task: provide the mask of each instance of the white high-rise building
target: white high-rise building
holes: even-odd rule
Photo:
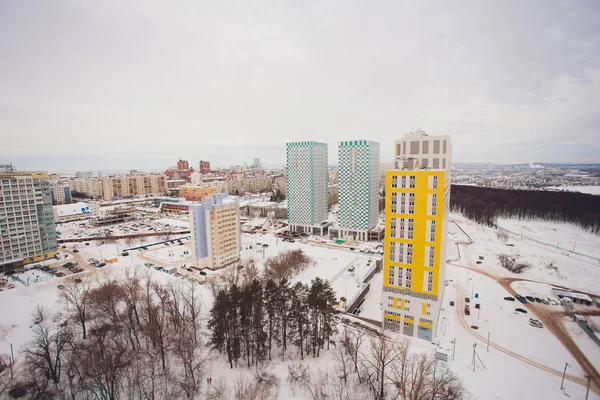
[[[205,267],[211,269],[216,269],[224,267],[238,261],[240,257],[241,241],[241,232],[239,216],[239,200],[224,193],[208,195],[202,199],[202,204],[194,204],[189,206],[189,210],[192,229],[193,255],[199,267]]]
[[[56,227],[54,222],[50,186],[47,172],[17,172],[7,168],[5,172],[0,172],[0,268],[11,269],[22,265],[51,258],[56,255],[57,248]]]
[[[396,169],[386,171],[386,210],[383,284],[383,328],[429,341],[435,340],[445,284],[448,211],[450,199],[450,177],[452,145],[450,136],[429,136],[419,129],[396,142]]]
[[[328,224],[326,222],[328,214],[328,195],[327,144],[311,141],[297,142],[287,143],[287,165],[286,165],[288,213],[289,226],[291,231],[302,233],[322,235],[327,233]]]
[[[368,231],[377,225],[378,221],[380,166],[380,147],[379,143],[365,140],[341,141],[338,148],[338,221],[337,238],[352,237],[357,240],[368,241]]]

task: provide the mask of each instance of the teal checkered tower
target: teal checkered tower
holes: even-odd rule
[[[339,205],[338,216],[338,226],[343,229],[362,231],[370,229],[378,224],[378,207],[380,168],[380,147],[379,143],[365,140],[341,141],[338,148],[338,201]]]
[[[312,141],[287,143],[286,153],[287,157],[287,183],[288,219],[291,230],[297,225],[305,227],[319,225],[327,219],[328,195],[327,144]]]

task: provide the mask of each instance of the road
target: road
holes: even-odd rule
[[[551,310],[545,305],[539,305],[535,303],[528,302],[523,305],[530,310],[549,330],[562,344],[571,354],[583,369],[586,375],[591,377],[592,383],[591,387],[593,391],[600,393],[600,375],[593,365],[579,348],[562,324],[562,319],[566,314],[563,312],[558,312]],[[533,280],[516,278],[499,277],[481,269],[473,262],[467,245],[462,245],[464,258],[467,264],[467,266],[449,263],[451,265],[464,268],[492,279],[502,286],[508,292],[516,298],[517,294],[511,285],[517,281],[523,281],[538,282]],[[551,368],[535,362],[494,344],[495,348],[538,368],[545,370],[556,375],[562,376],[562,371],[558,371]],[[464,303],[456,308],[463,327],[473,335],[487,342],[487,339],[473,331],[467,323],[462,314]],[[583,385],[587,385],[587,378],[568,375],[568,379]],[[465,302],[461,290],[457,285],[457,294],[460,290],[461,296],[456,300]]]

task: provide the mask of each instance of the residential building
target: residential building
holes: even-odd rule
[[[328,214],[328,193],[327,144],[311,141],[287,143],[287,184],[288,217],[290,230],[301,233],[323,235],[327,233],[329,224],[326,222]]]
[[[383,325],[385,329],[430,341],[435,339],[445,282],[447,235],[447,221],[450,191],[451,141],[449,136],[427,136],[422,130],[406,135],[396,143],[397,169],[386,171],[386,205],[384,254],[383,303],[384,310]]]
[[[78,220],[87,219],[91,217],[100,215],[100,208],[99,204],[93,203],[78,202],[76,203],[53,206],[53,210],[54,220],[56,223],[60,223]]]
[[[72,200],[71,197],[71,191],[68,183],[62,183],[55,182],[50,184],[51,194],[51,200],[53,205],[70,204]]]
[[[51,191],[47,172],[15,172],[11,168],[4,168],[4,172],[0,172],[0,265],[4,270],[14,268],[22,265],[55,257],[57,251],[56,228],[53,218],[53,213],[51,199]]]
[[[179,196],[184,198],[190,201],[200,201],[205,197],[211,194],[216,192],[215,187],[211,185],[207,184],[203,184],[198,186],[188,185],[181,186],[179,189]]]
[[[180,159],[177,163],[177,170],[182,171],[188,171],[189,169],[189,164],[187,160],[182,160]]]
[[[170,196],[171,195],[179,194],[180,190],[181,187],[187,185],[188,183],[189,182],[183,179],[171,180],[166,179],[167,191]]]
[[[351,237],[355,240],[368,241],[368,230],[378,225],[380,148],[379,143],[365,140],[341,141],[338,148],[338,228],[338,238]]]
[[[152,195],[161,195],[167,192],[165,175],[159,174],[145,174],[141,175],[135,175],[106,177],[101,179],[103,199],[108,200],[115,198],[119,198],[135,196]]]
[[[275,193],[279,190],[283,196],[287,196],[287,187],[286,176],[284,175],[279,175],[281,176],[276,176],[272,178],[272,191]]]
[[[231,197],[226,193],[221,193],[210,195],[202,199],[202,204],[189,205],[190,218],[192,227],[191,231],[193,246],[193,256],[200,268],[218,269],[238,261],[240,257],[241,239],[239,199]]]
[[[202,174],[206,174],[210,173],[211,170],[209,161],[202,161],[202,159],[199,163],[199,172]]]
[[[77,171],[76,174],[76,178],[79,179],[89,179],[94,178],[94,173],[91,171]]]
[[[82,193],[90,197],[95,199],[99,199],[103,197],[102,187],[102,183],[100,179],[74,179],[69,181],[69,186],[71,193],[76,192]]]

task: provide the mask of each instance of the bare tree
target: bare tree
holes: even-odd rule
[[[173,232],[171,228],[166,228],[166,230],[162,232],[161,233],[160,238],[165,241],[170,241],[173,236]]]
[[[342,345],[350,357],[351,360],[354,367],[354,371],[357,375],[359,383],[362,383],[361,372],[359,367],[360,365],[360,349],[366,339],[366,334],[364,331],[357,329],[349,329],[345,326],[342,338]]]
[[[67,311],[71,306],[73,309],[75,319],[82,329],[83,340],[87,338],[87,328],[86,324],[88,319],[88,309],[90,302],[90,290],[91,290],[89,278],[84,276],[76,282],[74,278],[67,280],[61,293],[63,299],[67,305]]]
[[[392,341],[383,335],[378,335],[369,339],[368,347],[362,352],[362,359],[372,372],[367,376],[367,381],[372,388],[375,399],[381,400],[385,399],[386,368],[391,364],[400,356],[397,348]]]

